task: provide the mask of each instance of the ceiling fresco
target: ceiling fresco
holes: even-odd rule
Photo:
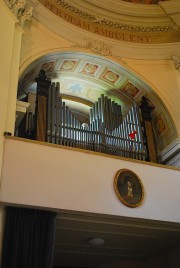
[[[163,105],[154,93],[152,89],[147,86],[142,80],[119,64],[103,57],[86,53],[68,52],[70,53],[56,53],[45,56],[37,60],[30,65],[21,76],[19,82],[18,99],[23,99],[28,92],[35,94],[36,92],[36,85],[35,78],[37,77],[40,70],[44,69],[48,78],[53,82],[60,82],[60,94],[72,111],[87,122],[89,115],[89,109],[92,105],[103,94],[112,100],[121,105],[123,117],[134,103],[135,102],[140,103],[142,96],[146,96],[148,99],[150,104],[153,109],[152,113],[156,139],[158,142],[158,146],[162,149],[168,140],[174,137],[175,131],[172,122]]]

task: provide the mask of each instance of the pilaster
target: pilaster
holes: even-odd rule
[[[19,69],[20,56],[22,35],[24,32],[22,28],[24,24],[25,20],[31,19],[32,12],[32,8],[26,9],[26,0],[16,0],[14,1],[6,0],[0,2],[0,34],[1,38],[0,47],[0,68],[1,72],[0,89],[1,98],[0,99],[0,112],[1,116],[0,133],[0,171],[1,171],[3,155],[3,136],[4,132],[8,132],[14,134],[15,119],[17,90]]]

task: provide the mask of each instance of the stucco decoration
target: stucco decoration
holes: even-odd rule
[[[30,20],[31,20],[32,16],[33,7],[26,7],[26,0],[4,0],[4,1],[11,11],[17,18],[19,20],[19,24],[22,28],[24,25],[25,21]]]
[[[83,44],[77,44],[73,46],[79,48],[84,48],[90,50],[90,51],[95,53],[101,56],[111,56],[115,58],[121,58],[116,55],[112,53],[112,47],[107,45],[106,43],[93,39],[88,38],[84,38],[84,40]]]
[[[173,61],[176,69],[180,72],[180,56],[175,55],[173,56],[172,57]]]
[[[103,56],[107,56],[112,55],[112,53],[111,49],[106,43],[91,39],[85,39],[86,43],[85,47],[95,53]]]

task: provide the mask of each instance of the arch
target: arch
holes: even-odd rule
[[[123,115],[125,115],[134,102],[140,102],[143,95],[147,97],[153,109],[152,115],[152,119],[157,147],[159,153],[178,136],[177,134],[173,120],[168,110],[160,97],[150,84],[139,74],[127,66],[120,60],[115,59],[109,55],[105,57],[94,53],[90,51],[74,48],[63,48],[65,49],[57,50],[45,51],[35,55],[21,66],[21,75],[19,81],[18,97],[23,98],[23,91],[28,92],[36,92],[36,85],[34,81],[41,69],[45,70],[48,77],[55,82],[60,82],[61,86],[61,92],[66,100],[68,100],[71,107],[72,101],[80,103],[81,109],[74,108],[78,113],[87,115],[87,107],[81,107],[89,102],[94,103],[102,93],[122,106]],[[27,66],[27,62],[29,63],[28,67],[23,70],[23,66]]]

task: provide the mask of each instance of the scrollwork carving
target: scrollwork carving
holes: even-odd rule
[[[95,53],[101,56],[110,56],[114,58],[120,59],[122,58],[117,55],[113,54],[111,47],[109,46],[105,43],[101,41],[96,40],[87,38],[84,38],[84,41],[86,41],[82,44],[76,44],[74,47],[89,49],[90,51]]]
[[[25,22],[25,21],[30,20],[31,20],[32,16],[33,7],[29,7],[29,8],[24,10],[24,12],[23,12],[21,17],[20,18],[20,26],[23,27]]]
[[[102,42],[95,40],[86,39],[86,48],[91,50],[91,51],[100,55],[105,56],[112,55],[112,53],[111,49],[108,45],[103,42]]]
[[[105,56],[112,55],[112,53],[111,49],[108,45],[103,42],[91,39],[85,38],[85,43],[82,45],[75,45],[75,47],[85,48],[88,49],[93,52],[100,55]]]
[[[19,24],[22,28],[24,26],[24,22],[28,20],[31,20],[32,16],[33,7],[26,8],[26,0],[4,0],[4,1],[11,11],[17,18],[19,20]]]
[[[175,68],[180,72],[180,56],[175,55],[173,56],[172,57],[174,64]]]

